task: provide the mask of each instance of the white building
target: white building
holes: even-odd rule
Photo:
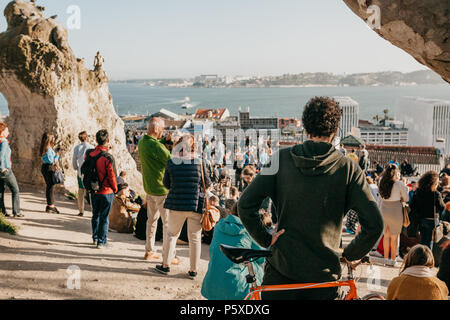
[[[401,146],[408,146],[408,130],[405,125],[405,124],[399,121],[386,121],[382,124],[376,125],[364,120],[360,120],[359,123],[360,134],[359,137],[365,143],[369,145]]]
[[[343,114],[340,125],[338,134],[341,139],[351,134],[353,128],[358,128],[359,118],[359,104],[354,100],[350,97],[334,97],[332,98],[338,102],[343,111]]]
[[[443,149],[444,155],[450,155],[450,101],[432,99],[428,99],[417,97],[403,97],[397,103],[395,109],[395,118],[405,123],[409,130],[409,144],[413,146],[432,146],[438,148]]]

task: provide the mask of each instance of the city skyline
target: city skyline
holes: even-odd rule
[[[91,66],[95,54],[99,50],[105,58],[105,68],[111,80],[170,78],[191,78],[201,74],[215,74],[235,76],[266,76],[291,73],[326,72],[337,74],[391,71],[408,72],[427,69],[406,53],[380,37],[346,7],[343,1],[302,1],[286,0],[281,4],[266,0],[257,1],[246,0],[221,3],[202,0],[188,1],[175,0],[169,2],[136,0],[130,3],[111,2],[104,0],[91,1],[83,0],[53,0],[41,1],[37,4],[46,6],[45,16],[59,15],[56,19],[68,29],[69,42],[77,57],[85,59],[87,66]],[[6,20],[1,16],[0,31],[6,30]],[[79,30],[75,20],[79,17]]]

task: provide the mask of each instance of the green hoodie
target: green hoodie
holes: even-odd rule
[[[278,230],[286,231],[272,248],[273,255],[267,262],[282,275],[297,283],[335,281],[341,277],[341,268],[339,260],[339,250],[344,216],[351,208],[357,212],[362,229],[358,236],[345,248],[343,255],[350,261],[359,260],[370,252],[382,233],[384,226],[380,212],[370,190],[364,174],[357,164],[345,157],[330,144],[308,141],[303,144],[278,151],[272,160],[272,165],[280,164],[276,174],[269,174],[265,167],[241,196],[238,207],[242,222],[253,238],[263,247],[270,247],[272,238],[262,224],[258,211],[264,199],[269,196],[274,203],[279,224]]]
[[[167,162],[171,157],[169,150],[165,147],[163,143],[148,135],[145,135],[139,142],[138,147],[139,157],[141,162],[143,179],[144,188],[147,194],[155,196],[164,196],[168,194],[168,190],[164,187],[163,182],[164,175]]]

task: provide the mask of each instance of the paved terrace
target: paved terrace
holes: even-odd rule
[[[200,293],[201,283],[206,272],[209,258],[209,246],[203,245],[198,279],[194,281],[187,278],[185,274],[188,269],[189,251],[187,246],[178,246],[178,254],[182,259],[181,265],[172,267],[173,275],[166,277],[155,273],[151,270],[158,262],[147,262],[142,260],[144,253],[144,242],[128,234],[108,233],[112,248],[101,251],[94,248],[91,242],[90,211],[83,218],[79,218],[76,203],[60,196],[57,203],[62,215],[50,215],[45,213],[45,193],[22,185],[21,202],[26,218],[22,220],[10,220],[21,227],[18,235],[13,236],[0,232],[0,299],[96,299],[121,300],[125,299],[166,300],[172,299],[191,300],[203,299]],[[364,295],[371,292],[386,293],[387,287],[391,279],[398,275],[399,269],[379,266],[371,270],[369,266],[362,266],[354,273],[359,279],[358,286],[359,294]],[[78,291],[67,288],[68,268],[74,265],[81,269],[81,287]],[[374,276],[379,277],[379,288],[368,288],[368,280]],[[11,200],[8,193],[5,200],[9,211]],[[344,235],[345,244],[351,240],[351,236]],[[158,243],[158,247],[161,253],[162,244]]]

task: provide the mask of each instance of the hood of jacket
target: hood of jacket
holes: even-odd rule
[[[245,229],[241,222],[240,218],[232,215],[228,215],[227,217],[223,219],[216,225],[215,229],[220,232],[229,236],[237,236],[243,234],[245,231]]]
[[[316,176],[328,173],[344,156],[341,152],[339,152],[331,143],[315,142],[310,140],[295,146],[291,150],[291,157],[292,157],[296,167],[305,175],[310,176]]]

